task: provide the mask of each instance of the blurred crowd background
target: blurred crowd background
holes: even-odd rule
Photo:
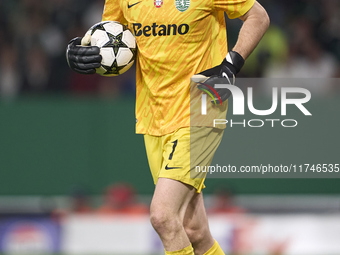
[[[68,67],[65,57],[65,51],[68,41],[77,36],[83,36],[89,27],[100,21],[105,0],[51,0],[47,1],[35,0],[21,0],[17,1],[3,0],[0,4],[0,76],[0,96],[5,97],[13,97],[23,94],[66,93],[114,95],[124,93],[134,93],[134,77],[132,69],[129,75],[122,76],[115,79],[106,79],[97,75],[84,77],[71,72]]]
[[[134,87],[135,83],[134,68],[125,74],[111,79],[101,77],[97,75],[85,77],[71,72],[68,67],[65,58],[65,49],[69,40],[77,36],[82,36],[90,26],[100,21],[105,0],[50,0],[46,1],[38,0],[1,0],[0,6],[0,97],[11,98],[25,94],[66,93],[99,95],[112,97],[127,94],[134,94]],[[248,60],[239,77],[263,77],[340,78],[340,2],[336,0],[283,0],[279,1],[259,0],[267,10],[271,19],[271,26],[260,45]],[[228,20],[227,25],[230,48],[236,40],[240,22]],[[334,92],[338,88],[334,85],[323,88],[325,94]]]

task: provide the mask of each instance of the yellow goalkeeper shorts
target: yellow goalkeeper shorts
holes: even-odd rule
[[[172,133],[161,136],[144,135],[145,144],[148,160],[154,183],[157,184],[158,178],[167,178],[176,180],[194,187],[199,194],[204,187],[204,182],[207,173],[195,173],[195,166],[209,166],[213,158],[215,152],[221,141],[224,130],[210,127],[187,127],[185,128],[181,128]]]

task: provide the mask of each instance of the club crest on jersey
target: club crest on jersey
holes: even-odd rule
[[[160,8],[163,4],[163,0],[154,0],[154,5],[156,8]]]
[[[175,0],[175,6],[180,12],[184,12],[185,11],[189,8],[190,4],[190,0]]]

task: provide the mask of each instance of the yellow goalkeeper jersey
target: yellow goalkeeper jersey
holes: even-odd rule
[[[112,20],[127,24],[136,37],[138,49],[137,57],[136,90],[136,132],[150,135],[159,136],[170,133],[182,127],[190,127],[190,77],[194,74],[220,64],[227,53],[226,27],[224,17],[224,12],[231,18],[236,18],[246,13],[254,5],[255,0],[106,0],[103,16],[103,20]]]

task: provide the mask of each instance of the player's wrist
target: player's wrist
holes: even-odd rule
[[[229,51],[226,57],[223,61],[222,64],[226,65],[233,73],[235,76],[240,71],[243,66],[245,61],[241,55],[238,52],[234,51]]]

